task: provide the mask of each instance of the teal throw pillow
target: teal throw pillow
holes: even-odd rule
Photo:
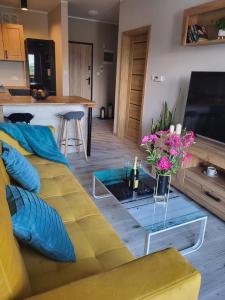
[[[60,262],[74,262],[76,259],[74,248],[72,243],[65,228],[61,218],[55,209],[49,206],[45,201],[40,199],[36,195],[16,186],[8,185],[6,188],[7,199],[12,218],[14,233],[19,240],[38,251],[47,257]]]
[[[38,193],[40,192],[40,179],[39,175],[37,171],[27,159],[14,148],[4,142],[2,142],[2,154],[1,156],[5,165],[7,172],[9,175],[11,177],[17,182],[24,188],[31,192]]]

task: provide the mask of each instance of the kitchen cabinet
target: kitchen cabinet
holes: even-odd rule
[[[24,41],[23,26],[18,24],[2,24],[0,28],[1,28],[0,35],[0,58],[1,60],[14,61],[25,61],[25,54]]]

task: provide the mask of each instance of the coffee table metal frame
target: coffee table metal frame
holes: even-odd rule
[[[163,229],[155,232],[147,231],[146,230],[145,237],[145,247],[144,254],[147,255],[150,253],[150,245],[151,237],[161,233],[181,227],[198,222],[200,223],[200,228],[197,241],[196,240],[195,244],[190,247],[184,249],[180,251],[182,255],[186,255],[194,252],[200,249],[204,241],[205,232],[206,230],[207,220],[207,216],[199,218],[197,218],[197,219],[174,226]]]
[[[147,231],[145,233],[145,238],[144,255],[148,255],[150,252],[150,242],[152,237],[161,233],[191,224],[198,222],[200,223],[200,228],[197,241],[196,240],[195,244],[190,247],[180,250],[181,254],[185,256],[186,255],[194,252],[200,249],[204,241],[205,234],[207,222],[207,216],[204,216],[191,221],[185,222],[181,224],[170,227],[160,230],[154,232],[143,230]],[[101,199],[109,197],[115,197],[99,179],[94,175],[93,174],[92,193],[94,198],[97,199]],[[96,182],[97,182],[109,193],[100,195],[96,195]],[[154,205],[154,203],[151,204]]]

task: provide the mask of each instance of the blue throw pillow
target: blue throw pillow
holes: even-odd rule
[[[39,175],[37,171],[28,160],[15,149],[6,143],[2,141],[2,154],[1,156],[3,160],[8,174],[17,182],[24,188],[31,192],[39,193],[40,191],[40,179]]]
[[[75,261],[76,259],[73,245],[71,241],[60,217],[56,210],[51,207],[44,201],[39,198],[34,194],[16,186],[8,185],[6,188],[7,199],[12,217],[13,227],[14,233],[19,240],[40,252],[51,259],[63,262]]]

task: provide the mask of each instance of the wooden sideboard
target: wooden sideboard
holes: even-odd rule
[[[181,169],[173,179],[172,182],[173,186],[175,187],[204,207],[225,221],[225,145],[224,145],[201,138],[197,138],[196,144],[192,146],[190,151],[193,156],[193,158],[189,164],[183,169]],[[214,166],[218,171],[218,177],[212,178],[204,175],[203,171],[207,169],[208,166]]]

